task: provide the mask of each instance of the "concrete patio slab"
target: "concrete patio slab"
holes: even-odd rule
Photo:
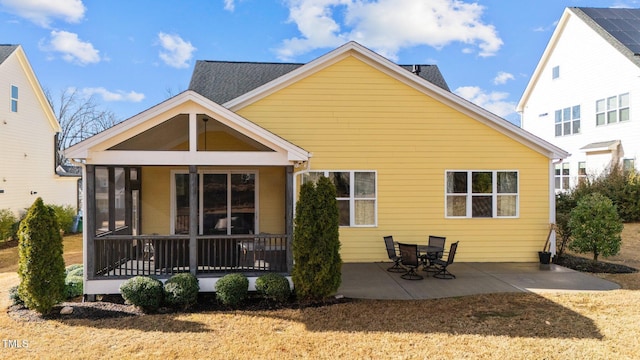
[[[553,264],[543,265],[536,263],[454,263],[448,268],[457,278],[450,280],[437,279],[423,271],[418,271],[425,279],[413,281],[402,279],[399,274],[385,271],[391,264],[387,262],[378,263],[345,263],[342,267],[342,284],[337,293],[350,298],[373,299],[429,299],[493,293],[522,292],[531,292],[540,293],[549,292],[602,291],[619,289],[619,285],[603,279]]]

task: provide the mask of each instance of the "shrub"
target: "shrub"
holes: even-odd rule
[[[336,189],[330,179],[321,176],[316,187],[311,181],[302,185],[296,211],[293,247],[294,266],[292,273],[295,290],[300,299],[320,299],[328,296],[338,290],[341,280],[341,264],[339,234],[339,212],[336,197]]]
[[[24,305],[24,303],[20,296],[18,292],[18,287],[17,285],[10,288],[8,293],[11,304],[12,305]]]
[[[83,295],[83,264],[73,264],[65,268],[66,275],[65,280],[65,288],[66,298],[69,299],[79,296]]]
[[[268,273],[257,278],[255,283],[256,291],[266,299],[280,303],[286,302],[289,298],[291,294],[290,284],[287,278],[280,274],[276,273]]]
[[[20,297],[28,308],[35,310],[43,314],[48,313],[54,305],[63,300],[65,296],[65,271],[63,255],[63,244],[54,210],[43,204],[42,198],[38,198],[30,208],[25,218],[20,224],[19,235],[19,257],[18,274],[20,278],[20,284],[18,290]]]
[[[161,281],[157,279],[145,276],[136,276],[127,280],[121,284],[120,291],[123,298],[129,303],[139,307],[145,312],[154,312],[159,308],[162,303],[163,297],[163,285]]]
[[[77,212],[75,208],[69,205],[64,206],[58,205],[48,205],[53,208],[57,217],[59,225],[60,230],[66,233],[71,233],[75,216]]]
[[[164,285],[164,297],[166,304],[174,306],[179,306],[185,309],[192,305],[197,303],[199,288],[198,280],[192,273],[180,273],[174,275],[167,280]]]
[[[224,276],[217,281],[215,287],[216,295],[217,299],[225,305],[232,306],[237,306],[248,297],[248,290],[249,282],[245,275],[240,273],[232,273]]]
[[[574,239],[569,245],[569,249],[582,253],[589,252],[593,252],[593,260],[597,262],[599,254],[606,257],[617,254],[620,249],[621,239],[620,235],[623,229],[623,224],[611,200],[599,193],[594,193],[585,196],[578,201],[578,205],[572,211],[569,221],[569,225]]]
[[[0,242],[11,239],[14,239],[14,233],[13,229],[14,225],[18,220],[14,213],[9,209],[0,209]]]

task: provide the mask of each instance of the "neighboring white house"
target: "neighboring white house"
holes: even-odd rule
[[[575,186],[584,176],[597,176],[615,164],[627,169],[636,168],[636,159],[640,152],[640,43],[640,9],[598,8],[580,8],[573,7],[565,9],[516,109],[521,115],[521,126],[526,130],[570,152],[571,156],[555,166],[555,187],[559,191]]]
[[[69,205],[77,207],[78,176],[74,174],[67,174],[61,168],[57,172],[55,157],[55,135],[62,130],[33,71],[21,46],[17,45],[0,45],[0,209],[11,209],[18,215],[31,205],[37,197],[41,197],[46,204]]]

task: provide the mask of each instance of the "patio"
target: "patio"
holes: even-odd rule
[[[594,276],[569,269],[554,264],[544,265],[533,263],[455,263],[448,268],[458,278],[450,280],[440,280],[427,275],[422,281],[410,281],[402,279],[399,274],[385,271],[392,265],[389,261],[375,263],[345,263],[342,267],[342,283],[337,293],[349,298],[409,300],[414,299],[429,299],[464,296],[478,294],[514,292],[535,292],[533,293],[584,291],[602,291],[620,289],[618,284]]]

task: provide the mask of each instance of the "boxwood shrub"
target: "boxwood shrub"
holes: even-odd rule
[[[136,276],[127,280],[121,284],[120,289],[121,294],[125,301],[141,308],[145,313],[154,312],[161,306],[163,299],[163,285],[160,280],[146,276]]]
[[[167,305],[182,307],[184,309],[188,308],[188,307],[197,303],[199,288],[199,283],[197,277],[190,273],[178,273],[169,278],[164,285],[164,300]]]
[[[283,275],[276,273],[269,273],[256,278],[256,291],[267,300],[274,301],[278,303],[283,303],[287,301],[292,293],[288,279]]]
[[[232,273],[224,276],[218,280],[215,286],[216,296],[219,301],[228,306],[237,306],[248,297],[248,290],[249,282],[245,275],[240,273]]]

